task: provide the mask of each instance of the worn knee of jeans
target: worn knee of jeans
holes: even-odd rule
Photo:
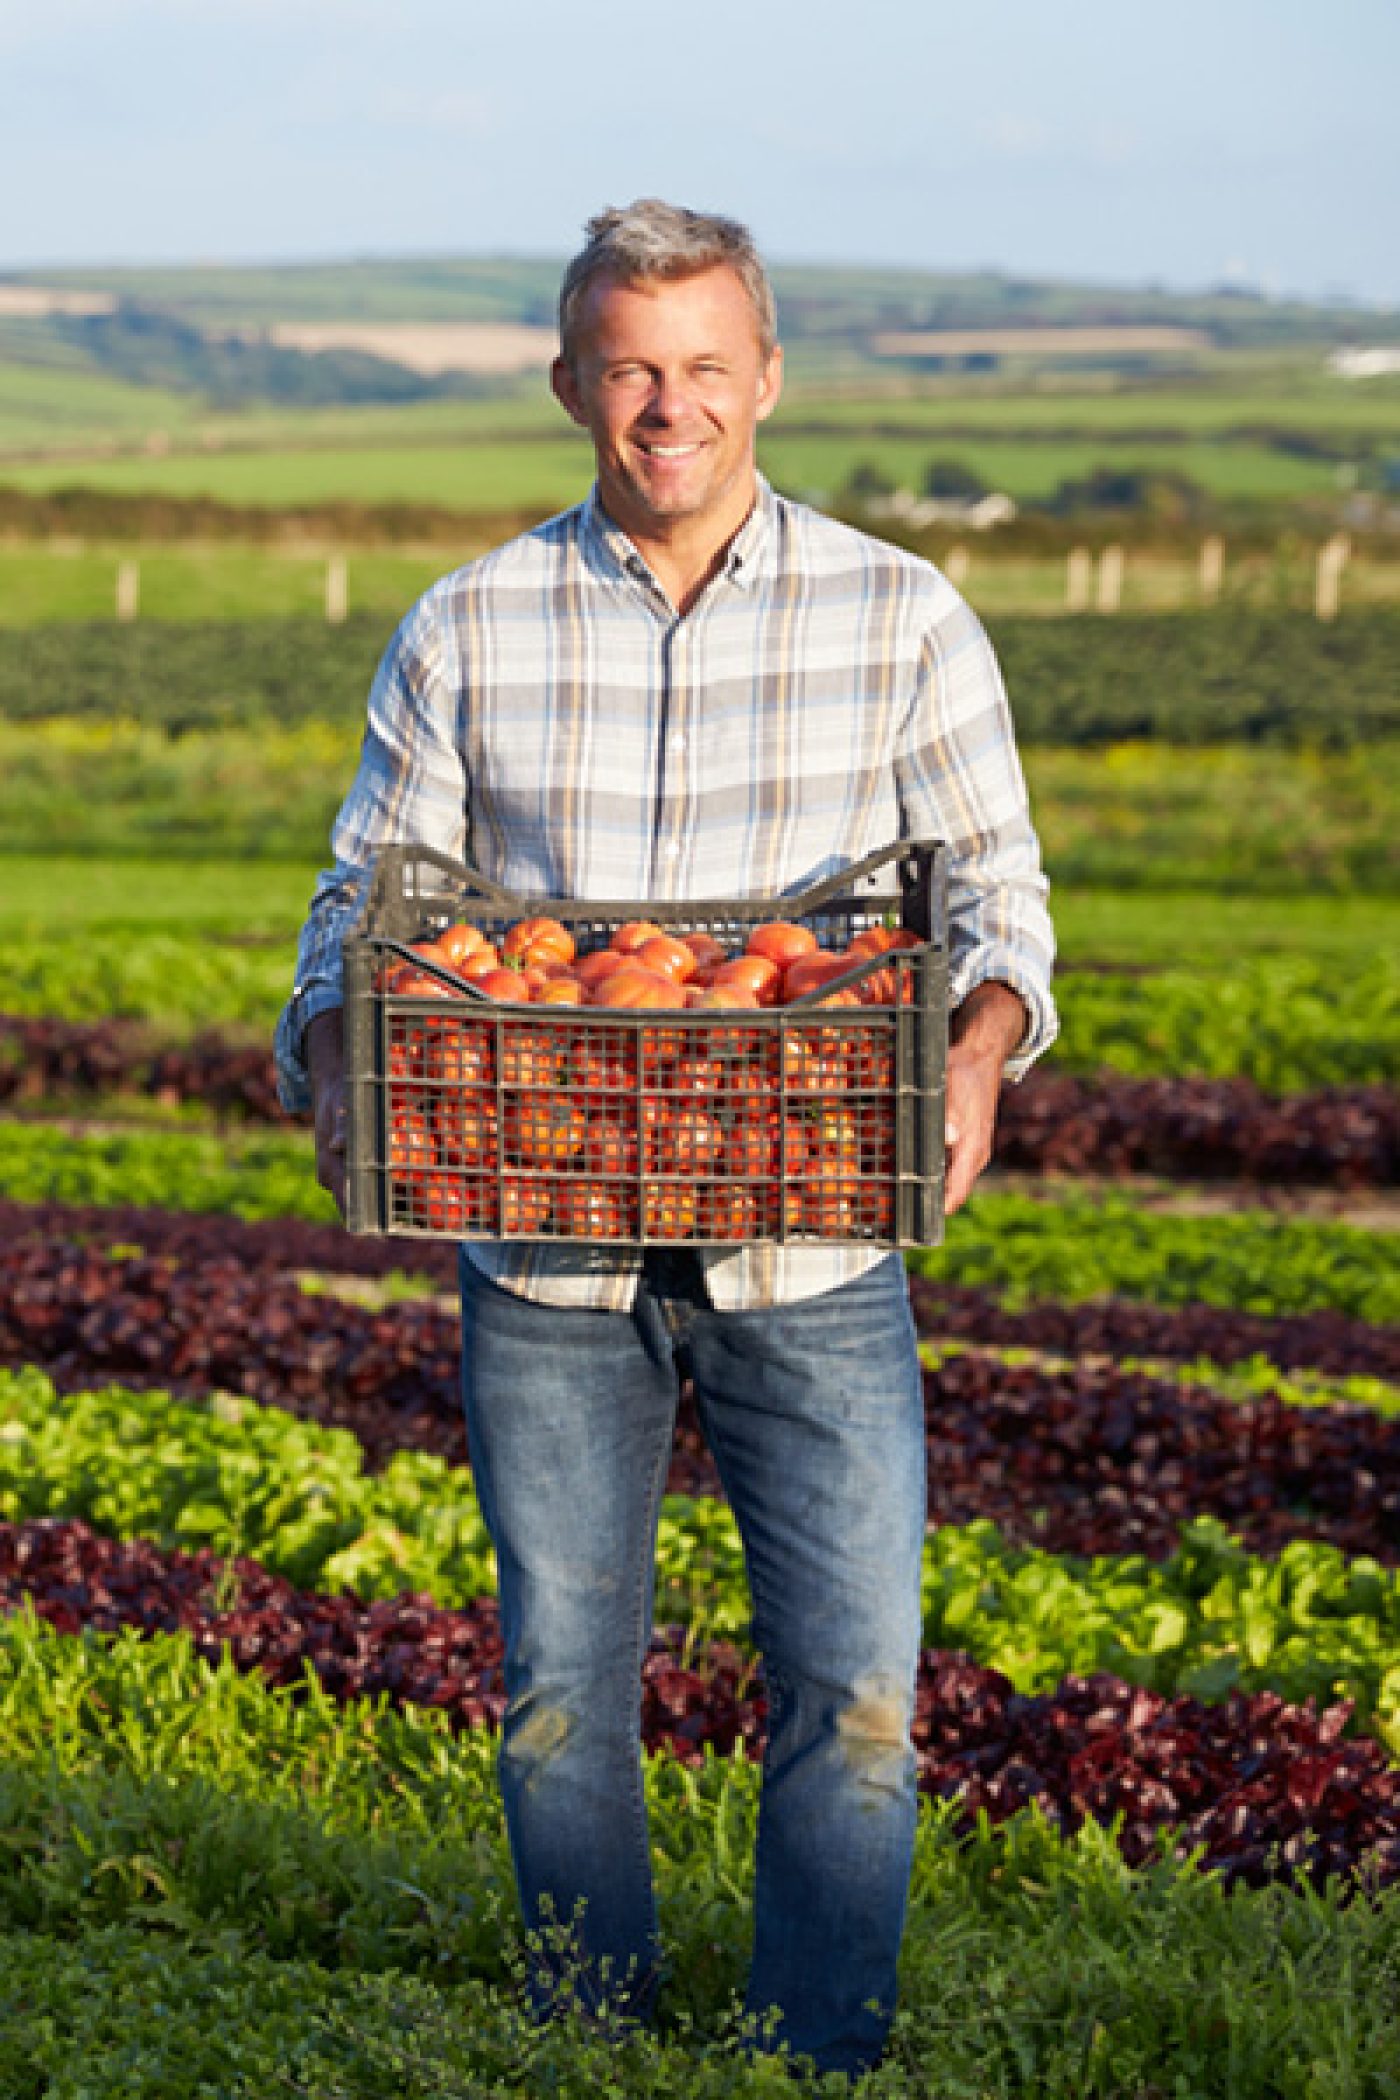
[[[879,1792],[902,1795],[909,1783],[914,1757],[910,1731],[913,1717],[913,1695],[906,1681],[895,1672],[875,1670],[856,1678],[835,1715],[835,1733],[842,1757],[851,1777],[860,1785]]]
[[[896,1670],[877,1668],[856,1675],[834,1698],[829,1687],[804,1683],[765,1661],[770,1740],[775,1750],[791,1728],[805,1736],[815,1723],[815,1733],[830,1734],[844,1770],[856,1785],[876,1793],[903,1797],[918,1769],[911,1736],[914,1707],[913,1691],[905,1676]]]
[[[575,1714],[566,1705],[533,1692],[528,1692],[508,1705],[502,1730],[501,1755],[512,1767],[520,1784],[526,1788],[535,1784],[566,1749],[577,1725]]]

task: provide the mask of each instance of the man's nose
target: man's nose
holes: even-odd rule
[[[689,392],[684,374],[659,372],[654,375],[647,407],[647,414],[655,420],[668,423],[677,420],[687,411],[689,404]]]

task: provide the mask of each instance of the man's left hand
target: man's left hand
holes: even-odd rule
[[[946,1078],[946,1118],[945,1215],[950,1215],[963,1205],[991,1156],[999,1096],[1005,1064],[1024,1037],[1028,1013],[1020,997],[1007,986],[991,980],[976,987],[952,1016]]]

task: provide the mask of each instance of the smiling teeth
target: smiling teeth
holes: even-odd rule
[[[677,458],[690,455],[699,449],[697,445],[691,445],[668,447],[650,445],[643,448],[650,456],[664,458]]]

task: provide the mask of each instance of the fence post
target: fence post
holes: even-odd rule
[[[117,569],[115,595],[115,613],[118,622],[131,622],[137,618],[139,607],[139,563],[133,559],[119,561]]]
[[[961,589],[966,583],[971,567],[971,557],[968,549],[962,545],[956,545],[950,549],[943,565],[945,575],[955,588]]]
[[[1346,534],[1336,534],[1327,540],[1319,550],[1316,569],[1314,606],[1316,617],[1321,621],[1330,621],[1336,618],[1339,609],[1342,572],[1350,556],[1350,540]]]
[[[330,624],[342,624],[347,617],[348,603],[348,571],[346,557],[340,554],[334,554],[328,558],[325,580],[325,619]]]
[[[1119,544],[1104,548],[1100,557],[1097,583],[1096,608],[1101,614],[1115,613],[1120,607],[1124,572],[1124,550]]]
[[[1092,557],[1088,548],[1076,547],[1068,555],[1066,575],[1066,609],[1072,612],[1085,611],[1089,602],[1092,572]]]
[[[1199,590],[1202,600],[1207,603],[1214,602],[1219,596],[1223,581],[1224,559],[1224,539],[1212,534],[1201,542],[1199,561]]]

